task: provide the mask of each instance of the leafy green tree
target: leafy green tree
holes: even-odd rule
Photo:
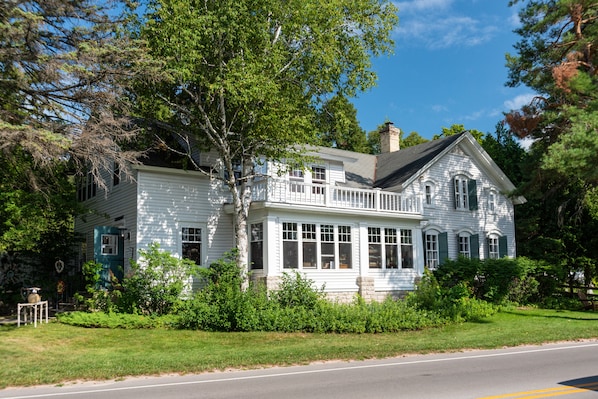
[[[598,144],[596,137],[598,114],[598,81],[595,72],[598,60],[596,50],[598,35],[598,5],[595,1],[575,0],[526,1],[520,12],[521,27],[515,31],[521,38],[515,46],[516,55],[507,54],[509,73],[508,86],[524,84],[539,93],[530,104],[507,114],[506,119],[512,131],[520,137],[533,138],[523,192],[530,202],[524,207],[536,207],[527,220],[530,245],[521,248],[534,256],[545,256],[562,266],[564,274],[573,275],[573,271],[585,271],[587,277],[594,273],[596,260],[594,235],[587,230],[596,226],[596,216],[592,209],[594,189],[598,184],[595,168],[598,157]],[[515,0],[510,5],[524,2]]]
[[[321,145],[326,146],[333,147],[345,150],[366,153],[369,151],[365,132],[359,125],[357,118],[357,112],[352,103],[345,96],[335,96],[326,102],[323,106],[318,116],[317,123]]]
[[[219,177],[231,193],[233,209],[234,231],[239,266],[246,270],[248,262],[248,241],[246,225],[251,201],[251,186],[257,160],[261,157],[272,160],[299,158],[296,147],[317,142],[313,123],[323,99],[336,94],[349,97],[375,84],[375,75],[371,68],[371,57],[391,52],[393,45],[391,34],[397,22],[396,9],[391,2],[374,0],[292,0],[283,2],[275,0],[210,0],[199,2],[183,0],[151,0],[140,4],[147,10],[136,33],[149,42],[151,56],[163,64],[168,77],[142,88],[136,95],[139,115],[149,119],[159,119],[161,128],[169,133],[189,137],[188,153],[208,148],[217,152],[221,161]]]
[[[405,148],[414,146],[428,142],[429,140],[426,139],[420,136],[417,132],[413,131],[410,134],[401,141],[401,148]]]
[[[474,129],[465,129],[464,125],[460,124],[454,124],[447,128],[442,126],[442,133],[438,135],[434,135],[433,139],[435,140],[443,137],[447,137],[462,133],[466,130],[470,132],[475,139],[481,144],[483,139],[484,133]]]
[[[505,121],[497,123],[494,135],[490,134],[485,135],[482,140],[482,146],[500,168],[509,178],[517,187],[523,180],[523,167],[528,155],[525,150],[516,139],[511,131],[507,127]]]

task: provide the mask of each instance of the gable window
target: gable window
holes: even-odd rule
[[[462,176],[458,176],[454,178],[453,187],[454,185],[454,203],[455,209],[462,210],[478,210],[477,195],[477,185],[476,180],[470,179],[466,177]]]
[[[201,255],[202,257],[201,248],[201,235],[202,231],[201,228],[187,227],[182,227],[182,257],[185,259],[189,259],[193,261],[198,265],[201,265]]]
[[[317,268],[317,243],[316,224],[302,224],[302,237],[303,259],[303,268]]]
[[[250,236],[251,240],[250,244],[251,260],[251,269],[263,269],[263,223],[250,224]]]
[[[496,194],[494,191],[490,191],[488,194],[488,209],[490,213],[495,213],[496,209]]]
[[[324,192],[324,187],[320,187],[317,185],[324,185],[326,182],[326,169],[323,167],[312,167],[312,184],[314,184],[314,187],[312,189],[314,194],[323,194]]]
[[[294,269],[298,268],[298,242],[297,227],[297,223],[283,222],[283,268],[290,268]]]
[[[426,184],[425,187],[425,204],[429,206],[433,205],[432,200],[432,187],[430,184]]]

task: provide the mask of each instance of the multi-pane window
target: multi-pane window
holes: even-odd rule
[[[381,233],[381,229],[378,227],[368,227],[368,240],[369,262],[369,268],[382,268],[382,256]]]
[[[113,172],[113,186],[115,186],[119,185],[120,181],[120,168],[118,164],[116,163],[114,163]]]
[[[470,236],[466,234],[462,234],[458,235],[458,245],[459,255],[465,257],[470,258]]]
[[[488,195],[488,206],[489,212],[494,213],[496,208],[496,195],[494,192],[490,191]]]
[[[86,176],[79,179],[77,187],[77,201],[81,202],[91,198],[95,197],[97,193],[97,184],[94,178],[92,172],[86,174]]]
[[[397,233],[397,229],[389,228],[384,228],[385,234],[384,240],[385,242],[385,264],[387,269],[394,269],[398,268],[399,257],[398,256],[398,245],[397,247],[398,240]]]
[[[298,268],[298,244],[297,223],[283,222],[283,268],[291,268],[295,269]]]
[[[312,184],[316,185],[313,188],[313,193],[316,194],[323,194],[324,192],[324,187],[322,187],[316,186],[318,185],[324,185],[326,181],[326,169],[323,167],[314,167],[316,166],[312,167]]]
[[[468,188],[467,184],[468,180],[464,178],[455,178],[454,181],[455,205],[456,209],[469,209],[468,192]]]
[[[187,227],[183,227],[182,230],[181,243],[182,241],[182,257],[194,261],[197,265],[201,265],[201,232],[202,232],[201,228]]]
[[[405,269],[414,267],[413,254],[413,246],[412,231],[407,229],[400,229],[401,237],[401,268]]]
[[[290,186],[290,191],[292,192],[296,192],[300,193],[304,192],[304,174],[303,170],[299,169],[294,169],[289,172]]]
[[[283,268],[321,269],[352,269],[352,250],[351,227],[325,224],[304,223],[300,224],[296,223],[283,222]]]
[[[394,269],[403,268],[413,268],[413,248],[412,231],[407,229],[386,228],[382,229],[378,227],[368,227],[369,268],[376,268]]]
[[[317,268],[317,241],[316,224],[302,224],[302,235],[303,257],[303,268]]]
[[[433,205],[433,189],[432,185],[428,184],[426,184],[425,187],[425,204],[429,206]]]
[[[348,269],[352,268],[352,261],[351,226],[338,226],[339,255],[339,267],[342,269]]]
[[[425,233],[425,251],[426,267],[431,270],[435,270],[439,264],[439,258],[438,235],[433,233]]]
[[[334,225],[320,225],[320,235],[321,243],[320,241],[321,255],[321,264],[323,269],[334,269],[335,263],[335,253],[334,230]]]
[[[497,236],[492,236],[488,238],[488,252],[489,258],[493,259],[497,259],[500,257],[499,246],[499,240]]]
[[[253,269],[263,269],[263,223],[250,224],[250,237],[251,267]]]

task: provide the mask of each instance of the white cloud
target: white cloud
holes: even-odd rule
[[[407,13],[411,13],[423,11],[428,10],[436,10],[449,8],[453,2],[453,0],[415,0],[411,1],[403,1],[395,2],[395,4],[399,10],[399,14]]]
[[[476,46],[489,41],[499,29],[488,21],[479,20],[467,15],[459,14],[452,9],[453,0],[415,0],[415,1],[395,3],[399,9],[399,26],[396,32],[396,41],[408,44],[423,45],[430,49],[440,49],[459,46],[466,47]]]
[[[522,106],[530,104],[530,103],[536,95],[532,93],[528,93],[524,94],[521,94],[510,100],[506,100],[504,103],[504,106],[507,111],[515,110],[519,110]]]
[[[448,107],[443,105],[437,104],[438,105],[433,105],[432,108],[433,111],[438,113],[442,112],[446,112],[449,110]]]

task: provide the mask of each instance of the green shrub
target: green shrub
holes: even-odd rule
[[[160,250],[159,244],[151,243],[147,250],[140,250],[140,262],[131,261],[132,274],[124,278],[122,284],[122,297],[119,303],[120,310],[126,313],[139,313],[149,315],[164,315],[170,313],[179,303],[185,289],[190,289],[190,283],[191,277],[197,274],[198,268],[194,262],[188,259],[182,259],[172,256],[170,252]]]
[[[307,309],[314,309],[317,303],[325,299],[324,287],[319,289],[315,287],[313,281],[303,276],[295,270],[293,273],[284,273],[281,280],[278,290],[272,294],[272,298],[277,301],[281,307],[288,307],[292,308],[299,307],[303,307]]]
[[[96,312],[92,313],[86,312],[68,312],[66,313],[59,313],[55,316],[62,323],[75,326],[90,328],[109,328],[132,329],[141,329],[164,328],[173,325],[175,318],[172,316],[164,316],[160,317],[107,312]]]
[[[101,272],[103,268],[103,264],[92,261],[88,261],[82,265],[82,270],[86,283],[86,295],[74,294],[75,299],[83,309],[94,312],[97,311],[112,312],[117,310],[117,304],[120,299],[122,293],[118,290],[108,290],[100,285],[101,276]],[[113,286],[117,286],[118,282],[113,280]]]

